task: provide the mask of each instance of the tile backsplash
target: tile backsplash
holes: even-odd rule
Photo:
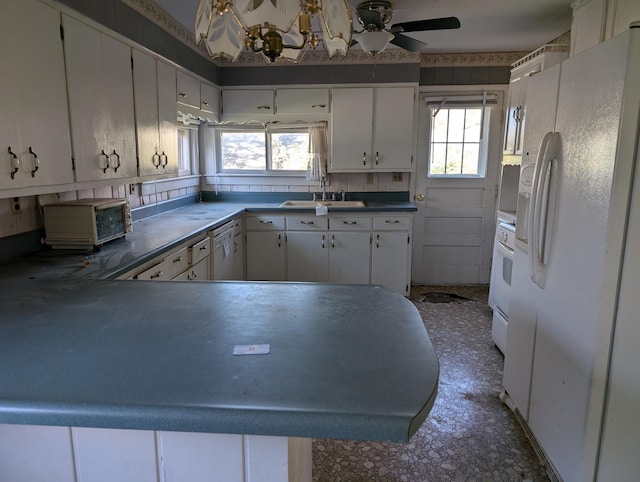
[[[0,199],[0,238],[12,236],[37,230],[43,227],[39,206],[53,202],[74,200],[84,198],[128,198],[132,209],[150,205],[196,193],[200,191],[233,192],[321,192],[320,186],[315,184],[270,184],[268,178],[259,183],[215,184],[215,178],[206,177],[207,183],[201,189],[198,177],[192,177],[137,184],[119,184],[57,193],[6,198]],[[337,192],[341,190],[348,192],[409,191],[409,173],[351,173],[330,174],[326,188],[327,192]]]

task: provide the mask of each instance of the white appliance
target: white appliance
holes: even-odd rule
[[[492,329],[492,339],[501,352],[505,353],[509,312],[513,258],[515,242],[515,225],[499,219],[499,223],[496,232],[492,265],[489,296],[489,304],[493,310]]]
[[[95,248],[107,242],[124,236],[132,230],[131,214],[129,201],[125,198],[88,198],[71,201],[53,203],[42,206],[46,237],[45,242],[54,248],[63,249],[88,249]]]
[[[616,359],[616,345],[612,345],[621,270],[624,263],[639,256],[639,249],[623,258],[629,203],[631,199],[633,174],[637,160],[640,100],[640,28],[633,28],[619,36],[576,55],[532,77],[527,86],[527,119],[518,200],[511,300],[503,381],[506,401],[525,421],[557,476],[564,481],[596,480],[599,470],[610,467],[614,476],[603,480],[636,480],[640,469],[640,456],[630,455],[613,468],[605,448],[601,444],[602,422],[612,413],[607,412],[608,378],[611,358]],[[625,453],[632,454],[640,445],[640,398],[626,399],[632,405],[626,425],[635,443]],[[614,431],[609,448],[621,443]],[[637,374],[640,357],[635,354],[633,371]],[[638,376],[634,374],[636,389],[640,392]],[[634,474],[627,478],[617,476],[623,473]]]

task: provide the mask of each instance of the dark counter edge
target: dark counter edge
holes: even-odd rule
[[[120,266],[115,270],[104,274],[100,279],[115,279],[143,264],[161,255],[167,251],[209,230],[217,228],[247,212],[281,212],[312,213],[315,208],[297,207],[279,207],[279,204],[287,200],[293,200],[308,199],[310,193],[226,193],[222,194],[208,193],[204,193],[200,202],[206,203],[225,202],[238,204],[238,208],[214,222],[204,224],[197,229],[163,246],[157,248],[140,257],[134,262],[125,266]],[[408,201],[408,192],[390,192],[388,193],[349,193],[351,198],[366,201],[366,207],[358,208],[352,207],[348,208],[332,207],[327,208],[329,213],[354,212],[364,213],[371,212],[417,212],[417,207]],[[154,211],[146,211],[146,215],[141,216],[135,214],[137,210],[133,210],[132,215],[134,221],[166,213],[194,203],[192,197],[190,202],[181,202],[177,204],[167,204],[169,208],[153,214],[148,214]]]
[[[44,403],[40,400],[22,403],[0,400],[0,424],[83,427],[114,429],[239,434],[247,434],[247,431],[239,431],[238,427],[251,426],[250,433],[255,435],[373,441],[408,442],[417,431],[428,415],[435,401],[438,382],[419,413],[409,423],[407,432],[407,418],[401,417],[359,415],[348,413],[342,414],[333,412],[315,413],[310,418],[305,411],[241,410],[234,407],[225,408],[189,407],[156,407],[131,405],[121,406],[116,410],[111,406],[88,406]]]

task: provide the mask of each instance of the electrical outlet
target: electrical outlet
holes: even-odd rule
[[[402,182],[403,178],[403,173],[401,172],[394,172],[392,175],[392,182]]]
[[[129,184],[129,194],[131,195],[136,193],[136,185],[134,184]]]
[[[13,215],[17,215],[22,213],[20,201],[20,197],[14,197],[9,200],[10,202],[11,208],[11,212]]]

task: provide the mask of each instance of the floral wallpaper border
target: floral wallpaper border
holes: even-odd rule
[[[309,50],[305,52],[298,64],[305,65],[320,65],[325,64],[338,65],[342,64],[401,63],[419,63],[421,67],[460,66],[468,67],[481,66],[504,66],[511,65],[529,52],[465,53],[435,53],[419,54],[400,49],[389,49],[378,54],[376,59],[372,59],[372,55],[359,50],[349,51],[347,56],[336,56],[331,60],[323,49]],[[152,0],[119,0],[135,10],[175,37],[180,41],[205,57],[210,58],[203,44],[196,46],[193,32],[176,20],[161,7]],[[243,52],[238,60],[234,63],[218,58],[210,60],[215,64],[221,67],[240,67],[266,65],[266,60],[260,55],[247,52]],[[291,65],[291,62],[276,62],[274,66]]]

